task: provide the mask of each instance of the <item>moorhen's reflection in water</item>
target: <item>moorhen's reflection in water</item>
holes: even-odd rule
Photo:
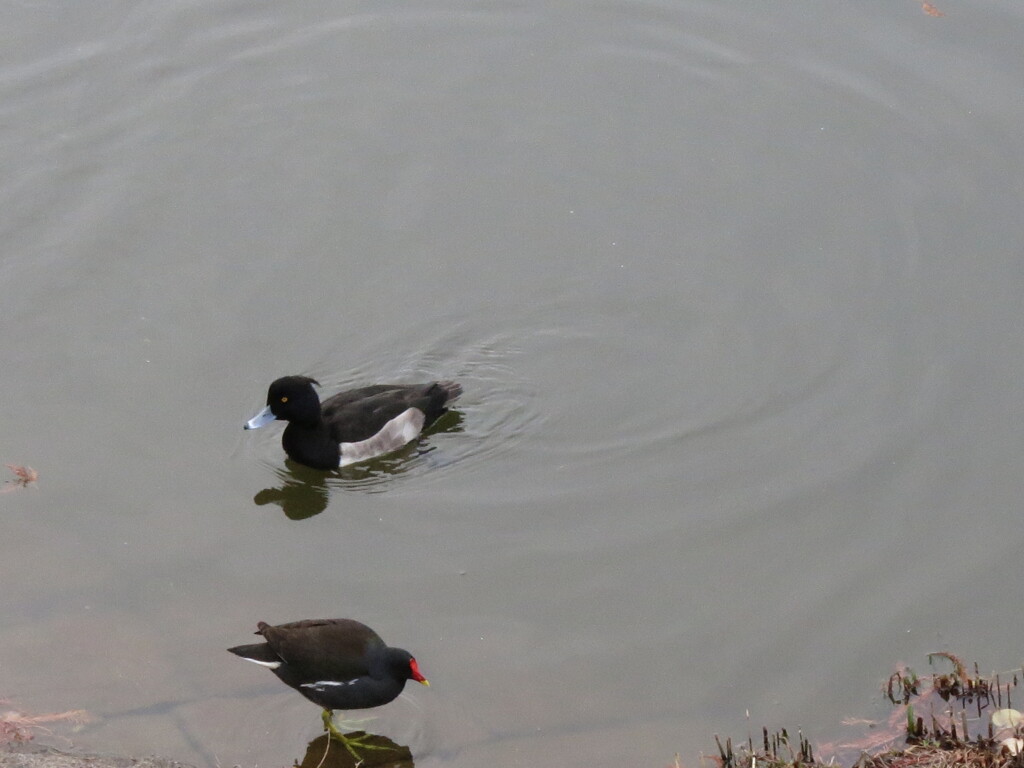
[[[254,496],[253,501],[258,506],[273,504],[278,505],[290,520],[303,520],[324,512],[329,502],[330,487],[335,486],[350,490],[360,490],[366,492],[380,492],[385,490],[385,484],[391,477],[403,474],[416,464],[411,461],[435,452],[435,447],[429,445],[429,436],[438,433],[454,433],[463,431],[463,414],[451,408],[423,436],[400,449],[384,456],[328,472],[307,467],[290,459],[285,459],[284,467],[277,470],[279,483],[277,487],[263,489]],[[446,463],[438,461],[438,466]]]
[[[321,735],[309,743],[306,753],[301,762],[295,762],[296,768],[348,768],[382,766],[393,766],[397,768],[413,768],[414,764],[411,752],[407,746],[399,745],[386,737],[359,731],[345,735],[353,742],[352,746],[359,756],[358,760],[338,741],[330,739],[327,734]]]

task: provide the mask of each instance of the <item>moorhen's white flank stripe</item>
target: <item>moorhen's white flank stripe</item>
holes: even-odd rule
[[[361,678],[357,678],[347,681],[318,681],[314,683],[306,683],[301,685],[301,687],[306,687],[321,690],[329,686],[342,686],[355,684],[359,682]]]

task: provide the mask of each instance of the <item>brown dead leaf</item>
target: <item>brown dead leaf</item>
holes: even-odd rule
[[[73,710],[57,713],[48,713],[36,715],[30,715],[14,710],[0,712],[0,744],[15,742],[23,742],[33,740],[36,730],[49,731],[43,724],[58,722],[68,722],[76,724],[87,723],[91,718],[85,710]]]
[[[921,4],[923,12],[928,15],[934,17],[943,17],[946,15],[940,11],[934,6],[930,3],[922,0]]]
[[[969,677],[965,663],[957,656],[949,652],[932,652],[928,654],[930,663],[933,657],[942,658],[953,664],[956,677],[963,685],[969,683]]]
[[[27,466],[12,464],[5,464],[15,475],[15,478],[6,481],[4,489],[0,490],[0,494],[27,487],[31,484],[36,483],[38,479],[38,472],[32,468]]]

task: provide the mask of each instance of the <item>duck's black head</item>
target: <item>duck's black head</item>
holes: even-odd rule
[[[316,380],[305,376],[286,376],[273,381],[268,390],[267,406],[276,419],[310,425],[318,423],[321,418],[321,409],[320,400],[314,387],[320,385]]]

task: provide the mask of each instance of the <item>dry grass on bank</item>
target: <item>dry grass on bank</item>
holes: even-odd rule
[[[819,745],[818,754],[830,756],[826,763],[816,759],[811,743],[800,732],[794,741],[785,729],[772,734],[764,728],[758,744],[750,736],[744,744],[735,747],[729,738],[723,744],[716,735],[718,755],[701,759],[723,768],[901,768],[1024,768],[1024,718],[1013,706],[1012,697],[1024,675],[1024,670],[982,677],[976,665],[972,674],[958,657],[948,653],[930,654],[929,664],[951,665],[952,671],[920,677],[907,667],[894,671],[881,690],[894,709],[888,720],[879,722],[858,721],[871,731],[853,742]]]

